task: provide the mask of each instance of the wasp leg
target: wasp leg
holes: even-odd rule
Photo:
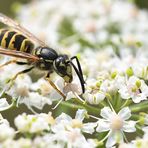
[[[8,81],[8,83],[11,82],[10,87],[7,89],[9,90],[13,84],[14,80],[21,74],[27,73],[27,72],[31,71],[34,67],[35,66],[31,67],[22,71],[21,71],[16,74],[15,75],[15,76]]]
[[[64,98],[65,101],[66,97],[57,87],[50,79],[49,76],[49,74],[47,74],[46,78],[45,78],[56,91]]]
[[[20,62],[16,60],[11,60],[7,62],[1,65],[0,64],[0,68],[1,68],[10,64],[11,64],[15,63],[19,65],[24,65],[29,63],[25,62]]]

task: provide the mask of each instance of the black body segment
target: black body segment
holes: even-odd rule
[[[0,32],[0,46],[2,46],[2,41],[4,37],[4,36],[8,30],[6,29],[1,29]]]
[[[5,47],[8,48],[10,41],[14,35],[15,34],[17,33],[14,31],[8,31],[7,37],[5,39],[6,43]]]
[[[21,46],[23,42],[26,38],[25,36],[24,38],[24,36],[20,34],[16,34],[14,37],[14,39],[12,41],[13,46],[15,50],[20,51],[21,50]]]
[[[58,53],[57,55],[56,51],[51,48],[47,47],[39,47],[35,49],[33,54],[40,58],[40,60],[36,65],[39,69],[44,70],[48,70],[50,74],[51,73],[53,72],[53,64],[54,60],[58,58]]]
[[[0,46],[7,49],[15,50],[24,52],[31,53],[34,47],[34,44],[27,38],[22,34],[18,32],[12,30],[6,29],[1,29],[0,32]]]
[[[58,55],[55,50],[51,49],[53,48],[45,47],[38,47],[35,51],[35,55],[43,59],[48,62],[52,61],[50,62],[54,63],[53,62],[58,56]]]

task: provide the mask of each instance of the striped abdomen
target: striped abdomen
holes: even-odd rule
[[[15,50],[24,52],[31,53],[33,48],[34,48],[34,44],[27,38],[22,34],[18,32],[12,30],[6,29],[1,29],[0,32],[0,45],[1,47],[13,50]]]

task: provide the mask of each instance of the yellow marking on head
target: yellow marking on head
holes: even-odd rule
[[[72,73],[72,69],[70,65],[68,67],[67,65],[67,70],[66,71],[68,75],[71,75]]]
[[[66,75],[62,78],[66,81],[65,82],[69,83],[70,81],[70,77],[67,75]]]
[[[61,61],[59,66],[61,67],[65,67],[66,65],[63,63]]]

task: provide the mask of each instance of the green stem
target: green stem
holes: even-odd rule
[[[142,131],[141,126],[140,127],[137,123],[136,126],[136,130],[137,128],[136,133],[141,137],[142,137],[144,132]]]
[[[80,105],[73,104],[65,101],[64,101],[60,103],[62,104],[61,105],[74,109],[84,109],[86,108]]]
[[[132,108],[137,106],[148,105],[148,101],[144,101],[136,104],[131,105],[130,107]]]
[[[130,106],[131,111],[134,112],[138,112],[147,110],[148,106],[148,101],[145,101],[137,104],[133,104],[135,105]]]
[[[100,113],[100,109],[96,108],[95,106],[91,106],[86,103],[87,102],[83,103],[79,100],[80,99],[75,98],[75,102],[79,104],[89,112],[89,113],[97,115]]]
[[[11,104],[7,107],[1,110],[0,108],[0,112],[3,112],[13,108],[16,107],[16,100],[14,99]]]
[[[135,112],[146,111],[148,109],[148,105],[144,105],[146,106],[138,106],[130,108],[131,110],[131,112]]]
[[[114,100],[114,105],[113,103],[114,108],[120,108],[122,101],[121,103],[122,100],[118,92],[117,92],[113,95],[112,100]]]
[[[132,103],[132,100],[127,99],[121,107],[122,108],[128,106]]]
[[[140,118],[139,114],[132,114],[131,119],[133,120],[137,120],[135,121],[139,120],[139,116]]]

